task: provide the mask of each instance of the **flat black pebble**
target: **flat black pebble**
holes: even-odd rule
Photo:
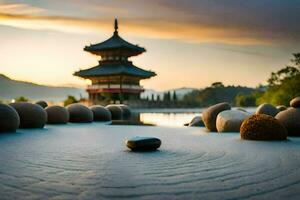
[[[142,137],[136,136],[138,137],[129,138],[131,139],[126,140],[126,144],[128,148],[129,148],[133,151],[153,151],[160,147],[161,145],[161,140],[157,138],[153,137]]]

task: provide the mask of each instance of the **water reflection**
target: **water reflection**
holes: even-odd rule
[[[195,116],[201,116],[203,109],[153,109],[151,111],[147,110],[139,110],[135,113],[140,113],[136,115],[136,120],[138,120],[144,123],[148,123],[153,124],[159,126],[164,126],[181,127],[186,123],[190,122]],[[248,107],[243,109],[250,113],[254,113],[256,109],[255,107]],[[239,108],[234,107],[231,109],[235,110]]]
[[[178,127],[178,126],[182,127],[183,125],[184,124],[191,121],[195,116],[199,116],[201,114],[197,113],[140,113],[140,120],[145,123],[148,123],[160,126],[167,126]]]

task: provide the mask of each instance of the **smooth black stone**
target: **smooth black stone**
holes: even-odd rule
[[[50,106],[44,109],[47,113],[48,117],[47,123],[50,124],[64,124],[68,122],[69,120],[69,114],[68,110],[64,107],[60,106],[57,106],[53,105],[55,106]]]
[[[47,114],[45,110],[40,106],[39,105],[25,102],[18,102],[16,103],[11,103],[10,105],[17,111],[20,118],[20,128],[43,128],[47,121]]]
[[[16,110],[12,107],[8,105],[0,103],[0,132],[15,132],[17,128],[18,128],[20,123],[20,119],[18,114]]]
[[[157,138],[153,137],[136,137],[126,140],[126,143],[127,147],[133,151],[154,151],[158,149],[161,145],[161,140]]]
[[[112,118],[111,113],[108,109],[102,106],[98,105],[93,105],[95,106],[91,106],[90,108],[93,113],[94,117],[94,121],[111,121]]]
[[[40,100],[42,101],[38,101],[34,104],[40,105],[42,108],[46,108],[48,106],[47,102]]]
[[[122,118],[127,120],[130,119],[131,115],[131,111],[129,106],[122,104],[118,106],[121,108],[122,112]]]
[[[120,106],[116,105],[109,105],[105,107],[111,112],[111,116],[112,120],[121,120],[123,117],[123,112]]]
[[[69,113],[69,122],[80,123],[89,123],[93,121],[93,112],[87,107],[79,103],[75,103],[67,106],[67,109]]]

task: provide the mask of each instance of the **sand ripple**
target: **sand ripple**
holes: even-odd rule
[[[105,126],[94,123],[89,125],[77,125],[49,126],[42,130],[22,130],[17,134],[0,135],[0,189],[1,199],[106,199],[118,199],[122,198],[139,199],[231,199],[300,199],[300,138],[293,138],[285,142],[263,142],[241,141],[238,134],[206,134],[202,129],[184,128],[132,127]],[[124,144],[124,138],[136,135],[151,135],[161,138],[163,143],[160,151],[145,153],[134,153],[127,150]]]

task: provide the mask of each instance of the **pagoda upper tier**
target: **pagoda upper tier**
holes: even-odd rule
[[[84,50],[96,55],[98,55],[105,58],[105,57],[112,56],[122,56],[127,57],[136,56],[146,51],[145,48],[129,43],[119,36],[118,31],[118,23],[116,19],[115,22],[115,30],[112,37],[111,37],[103,42],[96,44],[92,44],[89,46],[85,46]]]

